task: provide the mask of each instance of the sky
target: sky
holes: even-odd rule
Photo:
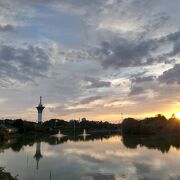
[[[126,117],[142,118],[155,115],[161,113],[169,117],[174,113],[180,112],[180,24],[179,20],[180,16],[179,12],[180,0],[66,0],[0,0],[0,105],[1,109],[0,114],[0,118],[21,118],[33,121],[37,121],[37,110],[34,108],[38,105],[40,94],[43,98],[43,102],[46,107],[44,111],[44,120],[55,118],[68,120],[86,117],[87,119],[117,122]]]

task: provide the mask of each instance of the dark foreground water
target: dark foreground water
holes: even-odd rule
[[[89,136],[85,138],[81,137],[71,138],[67,137],[56,139],[58,138],[47,138],[43,140],[35,140],[23,138],[16,139],[12,139],[0,145],[1,149],[0,156],[0,167],[5,167],[6,172],[10,172],[13,177],[16,177],[20,180],[62,180],[60,179],[69,180],[123,180],[121,179],[134,180],[142,179],[145,180],[160,180],[180,179],[180,150],[178,150],[180,143],[175,139],[170,139],[146,137],[133,137],[109,136],[100,136],[94,137]]]

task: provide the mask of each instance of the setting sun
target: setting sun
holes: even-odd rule
[[[176,118],[180,119],[180,113],[176,113],[175,117],[176,115]]]

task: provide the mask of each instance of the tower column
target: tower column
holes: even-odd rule
[[[38,123],[41,124],[42,122],[42,114],[45,107],[42,105],[42,98],[40,95],[40,102],[38,106],[36,108],[38,112]]]

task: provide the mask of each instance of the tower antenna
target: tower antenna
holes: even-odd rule
[[[42,96],[40,96],[40,104],[42,104]]]

